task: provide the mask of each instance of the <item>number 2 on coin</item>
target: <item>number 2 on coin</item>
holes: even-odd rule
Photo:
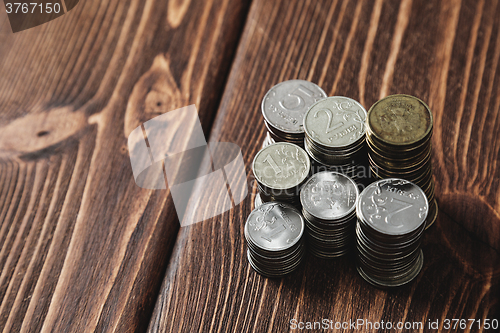
[[[405,210],[413,206],[413,205],[404,201],[396,199],[393,199],[392,201],[393,203],[397,203],[402,206],[401,208],[393,210],[394,211],[389,212],[385,219],[386,223],[389,223],[393,225],[398,226],[391,222],[391,218],[396,214]]]
[[[334,130],[339,128],[343,126],[345,124],[341,122],[337,123],[339,124],[333,124],[332,126],[333,116],[332,112],[328,109],[319,109],[314,115],[314,117],[317,118],[319,112],[323,111],[328,117],[328,121],[327,126],[325,130],[325,134],[327,134]]]

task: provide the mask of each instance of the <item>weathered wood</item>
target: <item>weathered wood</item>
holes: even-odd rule
[[[231,211],[211,220],[181,229],[167,271],[149,328],[150,332],[279,332],[289,331],[291,318],[301,321],[319,321],[324,318],[342,322],[352,320],[426,322],[448,318],[475,319],[500,318],[500,257],[498,253],[500,240],[499,137],[499,92],[500,8],[497,1],[340,1],[274,1],[254,0],[211,135],[211,141],[229,141],[241,145],[249,175],[247,181],[252,184],[250,165],[264,138],[265,130],[259,109],[262,97],[271,86],[286,79],[299,78],[319,83],[329,95],[345,95],[361,101],[367,108],[379,98],[391,93],[405,93],[417,96],[428,102],[435,117],[433,157],[437,196],[441,211],[438,221],[425,235],[423,246],[425,259],[423,271],[410,285],[393,290],[379,290],[369,285],[357,275],[352,258],[324,261],[308,256],[305,265],[292,275],[281,280],[266,279],[255,273],[247,263],[243,225],[253,205],[256,187],[246,201]],[[218,205],[213,197],[210,204]]]
[[[178,222],[169,192],[141,189],[134,182],[127,149],[127,136],[136,126],[160,114],[190,104],[197,104],[205,134],[209,132],[237,44],[247,10],[245,2],[213,1],[116,1],[82,1],[69,13],[45,25],[15,34],[11,32],[5,11],[0,10],[0,327],[4,332],[25,332],[140,331],[146,328],[178,229]]]

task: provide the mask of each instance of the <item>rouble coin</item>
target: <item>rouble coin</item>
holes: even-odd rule
[[[276,134],[279,132],[291,135],[303,135],[304,131],[303,126],[303,120],[305,114],[311,105],[320,100],[327,97],[326,93],[317,85],[311,82],[303,80],[289,80],[277,84],[269,90],[263,99],[261,107],[263,116],[268,125],[274,129]]]

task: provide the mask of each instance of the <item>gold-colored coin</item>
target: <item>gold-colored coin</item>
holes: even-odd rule
[[[417,144],[419,145],[408,146],[406,145],[392,146],[384,144],[377,140],[373,135],[374,134],[369,134],[366,138],[367,143],[373,148],[374,147],[379,153],[379,154],[392,156],[398,158],[402,158],[415,156],[419,154],[423,150],[427,149],[431,143],[431,136],[429,136],[422,141]]]
[[[369,149],[369,153],[374,161],[378,161],[385,164],[389,166],[393,165],[394,166],[408,166],[416,164],[420,161],[426,158],[430,154],[431,150],[430,144],[426,150],[423,150],[416,155],[411,157],[407,157],[400,155],[399,158],[395,157],[390,157],[379,152],[377,149],[370,145],[368,145]]]
[[[368,155],[368,160],[370,164],[375,168],[375,167],[384,173],[391,174],[396,177],[399,173],[401,176],[406,175],[409,177],[420,175],[423,175],[431,166],[431,161],[430,156],[426,159],[414,164],[407,167],[402,166],[397,168],[388,166],[387,164],[381,163],[372,158],[372,155]],[[404,176],[400,178],[406,179]]]
[[[367,122],[367,126],[371,135],[388,145],[400,146],[417,145],[423,140],[427,139],[431,132],[433,124],[433,119],[432,114],[428,106],[422,101],[415,97],[407,95],[391,95],[380,100],[373,105],[368,112]]]

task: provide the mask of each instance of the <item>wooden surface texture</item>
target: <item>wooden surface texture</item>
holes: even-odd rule
[[[110,1],[82,0],[71,12],[45,25],[13,34],[2,6],[0,8],[0,331],[11,332],[288,332],[291,321],[352,320],[424,322],[456,318],[473,319],[500,318],[500,4],[493,0],[402,0],[316,1],[310,0]],[[357,273],[352,256],[326,262],[310,255],[297,271],[283,279],[266,279],[255,273],[247,262],[243,227],[257,193],[250,165],[266,134],[259,106],[266,91],[280,81],[298,78],[318,83],[330,95],[344,95],[360,101],[367,109],[380,98],[397,92],[417,96],[428,103],[434,115],[433,167],[440,213],[435,225],[426,232],[423,242],[424,268],[412,284],[392,290],[380,290],[366,283]],[[208,141],[234,142],[241,147],[247,174],[240,184],[248,183],[249,195],[239,206],[210,220],[180,228],[169,190],[143,190],[134,183],[127,147],[127,135],[142,123],[162,113],[195,103]],[[217,195],[204,199],[212,207],[223,205]],[[199,174],[213,168],[205,160]]]
[[[34,332],[145,331],[148,323],[179,226],[171,197],[167,192],[142,189],[135,184],[127,148],[127,135],[143,122],[170,110],[197,103],[205,132],[209,132],[237,44],[247,10],[246,3],[203,1],[115,1],[83,1],[68,14],[43,26],[15,34],[11,32],[5,11],[0,9],[0,169],[0,268],[0,329],[4,332]]]

